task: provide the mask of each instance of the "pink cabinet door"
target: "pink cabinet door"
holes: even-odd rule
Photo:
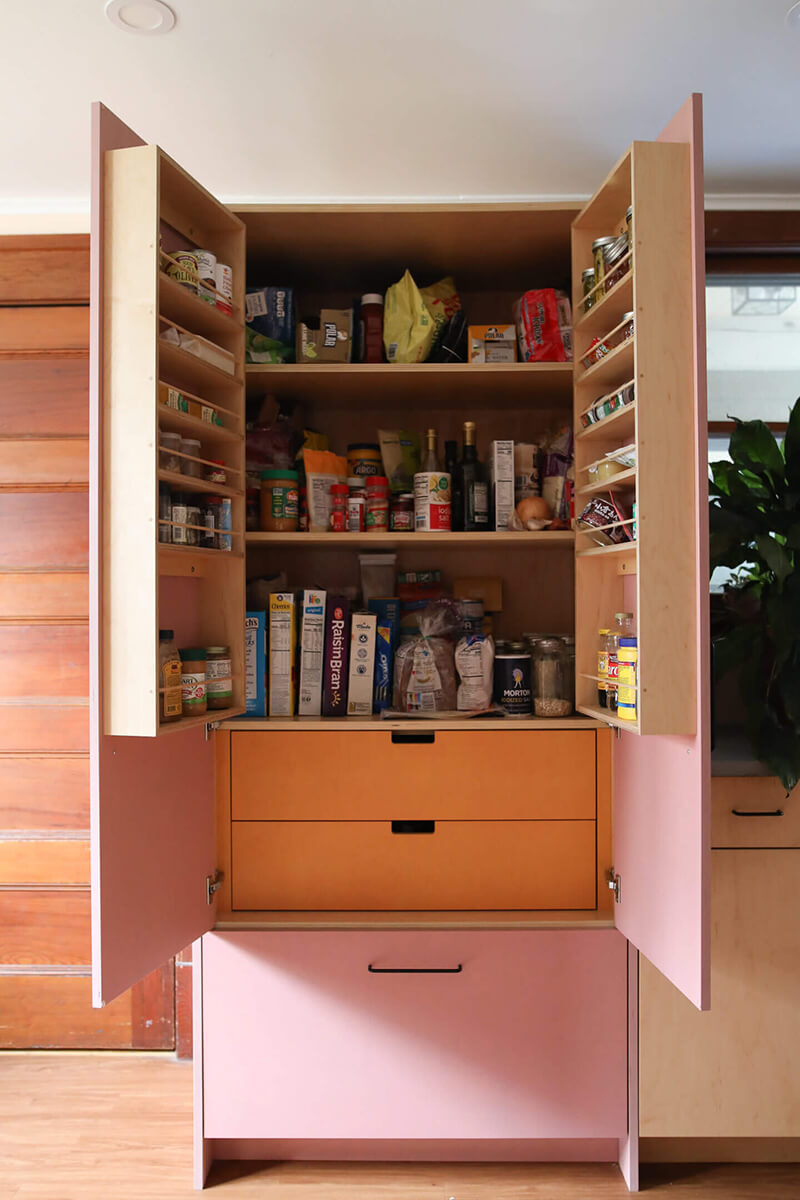
[[[206,1138],[335,1139],[486,1139],[621,1138],[627,1133],[627,944],[614,930],[572,931],[361,931],[212,933],[202,940],[204,1134]]]
[[[200,728],[156,738],[106,736],[103,727],[103,663],[106,650],[103,563],[103,327],[105,207],[103,161],[104,152],[144,145],[141,139],[99,103],[92,113],[92,184],[90,365],[90,739],[92,938],[93,1005],[100,1008],[159,966],[212,926],[214,908],[207,903],[205,877],[215,869],[215,830],[213,796],[213,749]]]
[[[675,678],[675,684],[697,717],[693,736],[623,736],[614,743],[613,825],[614,829],[614,865],[622,886],[614,917],[619,930],[700,1009],[709,1007],[710,957],[709,881],[710,877],[710,760],[708,588],[707,437],[702,131],[701,96],[693,96],[658,139],[689,145],[691,193],[686,200],[692,223],[692,297],[694,368],[694,455],[696,474],[695,509],[696,662],[695,681]]]

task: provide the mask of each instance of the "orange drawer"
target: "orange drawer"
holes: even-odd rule
[[[443,821],[415,823],[432,827],[430,832],[410,831],[408,821],[232,822],[232,893],[234,910],[342,910],[591,909],[596,905],[595,828],[594,821]]]
[[[527,819],[595,820],[596,810],[595,732],[591,730],[513,731],[479,730],[445,731],[427,735],[384,732],[313,731],[305,732],[234,732],[231,737],[231,813],[233,820],[359,820],[434,819],[440,820]]]

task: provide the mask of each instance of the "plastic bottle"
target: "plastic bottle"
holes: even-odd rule
[[[608,707],[608,654],[607,639],[610,631],[606,628],[598,629],[599,641],[597,659],[597,674],[598,678],[597,695],[599,706],[604,708]]]
[[[629,612],[620,612],[615,614],[615,628],[610,631],[607,639],[608,659],[608,709],[617,713],[618,705],[618,677],[619,669],[618,652],[621,638],[630,638],[634,636],[634,621],[633,614]]]
[[[179,720],[182,715],[181,667],[181,661],[174,643],[174,631],[170,629],[159,629],[159,723],[168,723]]]

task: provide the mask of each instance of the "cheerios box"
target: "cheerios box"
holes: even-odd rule
[[[512,324],[501,324],[497,325],[469,325],[468,330],[468,362],[473,363],[515,363],[517,358],[517,339],[516,326]]]

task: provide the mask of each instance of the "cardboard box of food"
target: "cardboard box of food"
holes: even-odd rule
[[[501,325],[470,325],[468,329],[468,347],[469,363],[515,363],[517,358],[517,337],[515,324],[503,324]]]
[[[493,520],[493,528],[498,531],[509,529],[509,521],[515,506],[515,491],[514,442],[510,440],[493,440],[490,445],[489,462],[489,476],[491,492],[491,516]]]
[[[326,592],[314,589],[304,591],[301,598],[300,658],[298,701],[298,715],[319,716],[321,712],[325,630]]]
[[[298,362],[350,362],[352,354],[353,309],[342,310],[322,309],[320,314],[319,329],[312,324],[299,322],[297,333],[297,352]]]
[[[347,712],[348,716],[367,716],[372,714],[376,632],[377,616],[373,613],[358,612],[353,614],[351,622],[350,657]]]
[[[349,633],[350,611],[350,602],[346,597],[329,595],[326,606],[325,629],[325,648],[323,672],[323,717],[342,717],[347,715],[347,677],[350,643]]]
[[[269,653],[269,716],[293,716],[295,707],[296,603],[293,593],[271,593],[270,598]]]
[[[246,715],[251,716],[266,716],[266,651],[265,646],[266,612],[251,611],[246,613],[245,622],[245,668],[246,690]]]

